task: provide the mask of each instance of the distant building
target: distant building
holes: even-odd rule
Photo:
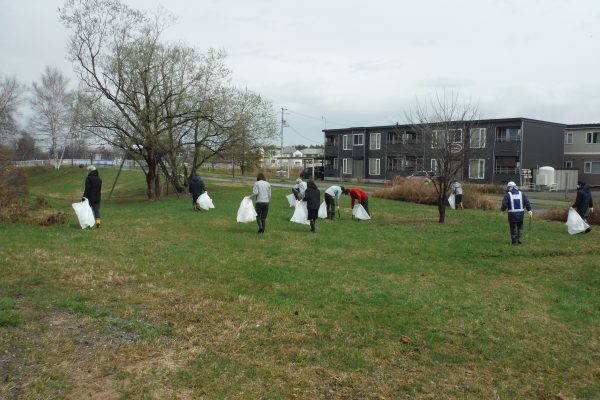
[[[522,118],[480,120],[474,125],[473,121],[456,121],[456,143],[465,156],[459,179],[466,182],[503,184],[509,181],[521,182],[521,169],[535,169],[542,166],[550,166],[557,168],[563,167],[563,139],[566,125],[557,123]],[[366,179],[374,181],[392,180],[396,175],[407,176],[416,171],[436,171],[436,161],[432,156],[432,144],[415,132],[411,125],[389,125],[381,126],[323,130],[325,142],[325,179]],[[466,128],[473,125],[477,128]]]
[[[590,185],[600,185],[600,123],[593,123],[591,124],[584,124],[566,125],[564,132],[564,153],[563,168],[577,168],[579,179],[584,181]]]

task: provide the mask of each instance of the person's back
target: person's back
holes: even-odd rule
[[[310,210],[318,210],[320,206],[320,191],[314,182],[310,181],[307,186],[304,197],[305,201],[307,201],[307,208]]]
[[[102,181],[96,169],[92,169],[88,174],[85,182],[84,197],[86,197],[91,205],[99,203],[101,200],[101,193]]]
[[[196,198],[200,196],[205,190],[205,185],[203,181],[199,176],[195,175],[194,175],[191,180],[189,186],[189,192]]]

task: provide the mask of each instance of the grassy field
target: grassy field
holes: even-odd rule
[[[522,246],[511,246],[506,219],[496,211],[448,210],[447,224],[438,224],[436,207],[371,198],[372,221],[352,221],[346,196],[340,221],[319,221],[315,235],[307,227],[289,222],[292,213],[284,197],[290,190],[274,187],[266,234],[259,237],[256,224],[239,224],[234,220],[241,198],[252,190],[250,184],[206,181],[216,208],[208,212],[193,212],[189,197],[170,196],[154,203],[145,200],[144,177],[134,172],[123,173],[112,200],[102,203],[102,228],[81,231],[70,206],[83,193],[84,170],[68,168],[29,176],[30,196],[45,195],[51,207],[70,213],[68,224],[48,227],[19,224],[0,226],[0,396],[4,399],[449,399],[600,399],[600,230],[570,238],[563,223],[534,219]],[[101,169],[106,198],[116,172]]]

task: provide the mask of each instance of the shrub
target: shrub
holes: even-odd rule
[[[379,189],[374,192],[374,197],[397,200],[421,204],[437,205],[437,201],[438,197],[433,184],[425,182],[421,180],[407,180],[401,177],[395,176],[393,182],[393,187],[389,188]],[[497,209],[498,205],[496,201],[485,195],[494,185],[471,185],[464,185],[463,208],[469,208],[487,210]],[[481,190],[478,186],[484,186]]]
[[[539,214],[541,218],[554,221],[565,222],[567,221],[568,213],[568,209],[560,208],[562,209],[552,209],[546,210]],[[591,225],[600,225],[600,213],[590,213],[586,218],[587,222]]]

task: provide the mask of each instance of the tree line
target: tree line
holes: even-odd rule
[[[181,193],[185,190],[186,179],[205,163],[215,158],[230,159],[244,170],[257,160],[256,153],[277,134],[277,120],[271,103],[259,94],[246,88],[240,89],[231,84],[231,72],[225,62],[226,52],[213,49],[204,52],[180,43],[169,43],[163,39],[165,30],[173,24],[174,18],[166,12],[145,12],[128,7],[117,0],[67,0],[59,10],[59,20],[70,32],[66,53],[72,63],[77,80],[77,89],[71,89],[67,77],[56,68],[47,67],[39,81],[27,88],[12,77],[0,77],[0,143],[25,157],[25,147],[35,154],[34,136],[41,138],[48,148],[48,154],[58,168],[63,157],[85,150],[85,144],[94,141],[119,150],[124,158],[136,159],[145,174],[148,199],[160,198],[163,184],[162,175]],[[27,101],[32,114],[27,131],[19,130],[17,122],[18,110]]]

